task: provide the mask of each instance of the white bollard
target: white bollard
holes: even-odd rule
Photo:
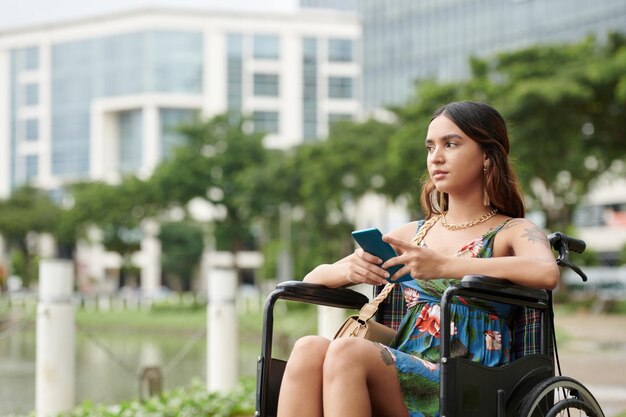
[[[335,334],[345,320],[349,315],[347,310],[333,307],[323,306],[317,306],[317,315],[318,335],[325,337],[332,340]],[[359,285],[353,286],[350,289],[361,293],[368,297],[370,297],[372,293],[372,288],[370,285],[360,284]],[[358,314],[358,312],[350,311],[350,315],[354,314]]]
[[[39,303],[37,309],[36,338],[36,388],[35,397],[36,416],[41,417],[47,417],[70,411],[75,405],[75,330],[74,307],[72,303],[72,298],[74,278],[72,261],[66,260],[58,260],[49,259],[40,261],[39,288]]]
[[[325,306],[317,306],[317,317],[318,335],[332,340],[335,334],[341,325],[345,320],[347,316],[346,310],[338,308]]]
[[[207,316],[207,387],[209,391],[227,392],[233,390],[236,386],[238,378],[237,362],[238,358],[237,339],[237,316],[235,298],[237,287],[237,277],[235,269],[214,267],[208,270],[208,283],[207,287],[208,293]]]

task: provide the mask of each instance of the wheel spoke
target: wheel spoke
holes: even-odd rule
[[[520,408],[520,417],[604,417],[599,405],[591,393],[581,384],[571,378],[559,376],[544,381],[531,390]]]

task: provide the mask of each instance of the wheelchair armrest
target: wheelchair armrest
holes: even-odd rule
[[[459,287],[464,289],[477,290],[481,292],[497,294],[504,297],[522,301],[525,300],[531,300],[537,302],[548,302],[548,292],[544,290],[525,287],[515,284],[507,280],[481,275],[465,275],[459,283]]]
[[[285,299],[293,301],[299,301],[319,305],[350,309],[359,309],[370,300],[366,296],[362,294],[347,288],[330,288],[320,284],[315,284],[299,281],[286,281],[278,284],[274,293],[277,298]]]

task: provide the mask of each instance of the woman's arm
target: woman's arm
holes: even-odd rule
[[[513,219],[500,231],[496,237],[494,252],[494,257],[489,259],[462,259],[458,262],[449,264],[450,269],[459,273],[467,268],[479,268],[480,274],[504,278],[520,285],[536,288],[547,289],[554,289],[559,282],[560,271],[555,259],[548,239],[545,233],[531,221],[526,219]],[[476,262],[466,263],[462,261],[490,261],[492,262]],[[502,253],[506,256],[498,256]]]
[[[389,282],[385,279],[390,275],[381,266],[382,260],[377,257],[357,248],[353,253],[338,261],[332,264],[324,264],[317,266],[302,279],[306,282],[322,284],[332,288],[362,283],[374,285],[383,285]],[[414,221],[405,224],[390,232],[389,235],[401,239],[408,238],[414,234],[418,223]]]
[[[559,273],[558,267],[554,259],[539,258],[532,256],[505,256],[507,257],[483,258],[465,258],[461,257],[448,259],[442,266],[442,276],[459,279],[468,274],[477,274],[506,279],[519,285],[535,288],[548,289],[554,289],[558,283]]]
[[[443,277],[459,279],[468,274],[478,274],[507,279],[517,284],[534,288],[553,289],[558,284],[559,270],[552,253],[548,239],[538,227],[528,220],[524,219],[514,219],[497,234],[493,258],[476,258],[449,256],[444,256],[424,247],[416,247],[407,242],[386,235],[383,239],[402,251],[401,255],[386,262],[383,267],[404,263],[405,267],[396,272],[393,278],[398,277],[408,272],[416,279],[435,279]]]
[[[316,267],[304,277],[303,281],[313,283],[322,284],[332,288],[363,283],[374,285],[381,285],[387,282],[384,278],[389,275],[384,269],[380,268],[380,259],[360,249],[356,249],[354,253],[332,264],[322,264]]]

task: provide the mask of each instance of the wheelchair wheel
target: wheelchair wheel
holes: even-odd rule
[[[583,385],[570,377],[558,376],[544,380],[536,386],[527,394],[520,407],[519,417],[551,417],[570,416],[605,417],[597,401],[588,389]]]
[[[591,407],[582,401],[574,398],[570,398],[558,402],[548,413],[545,417],[556,417],[597,416],[591,408]]]

